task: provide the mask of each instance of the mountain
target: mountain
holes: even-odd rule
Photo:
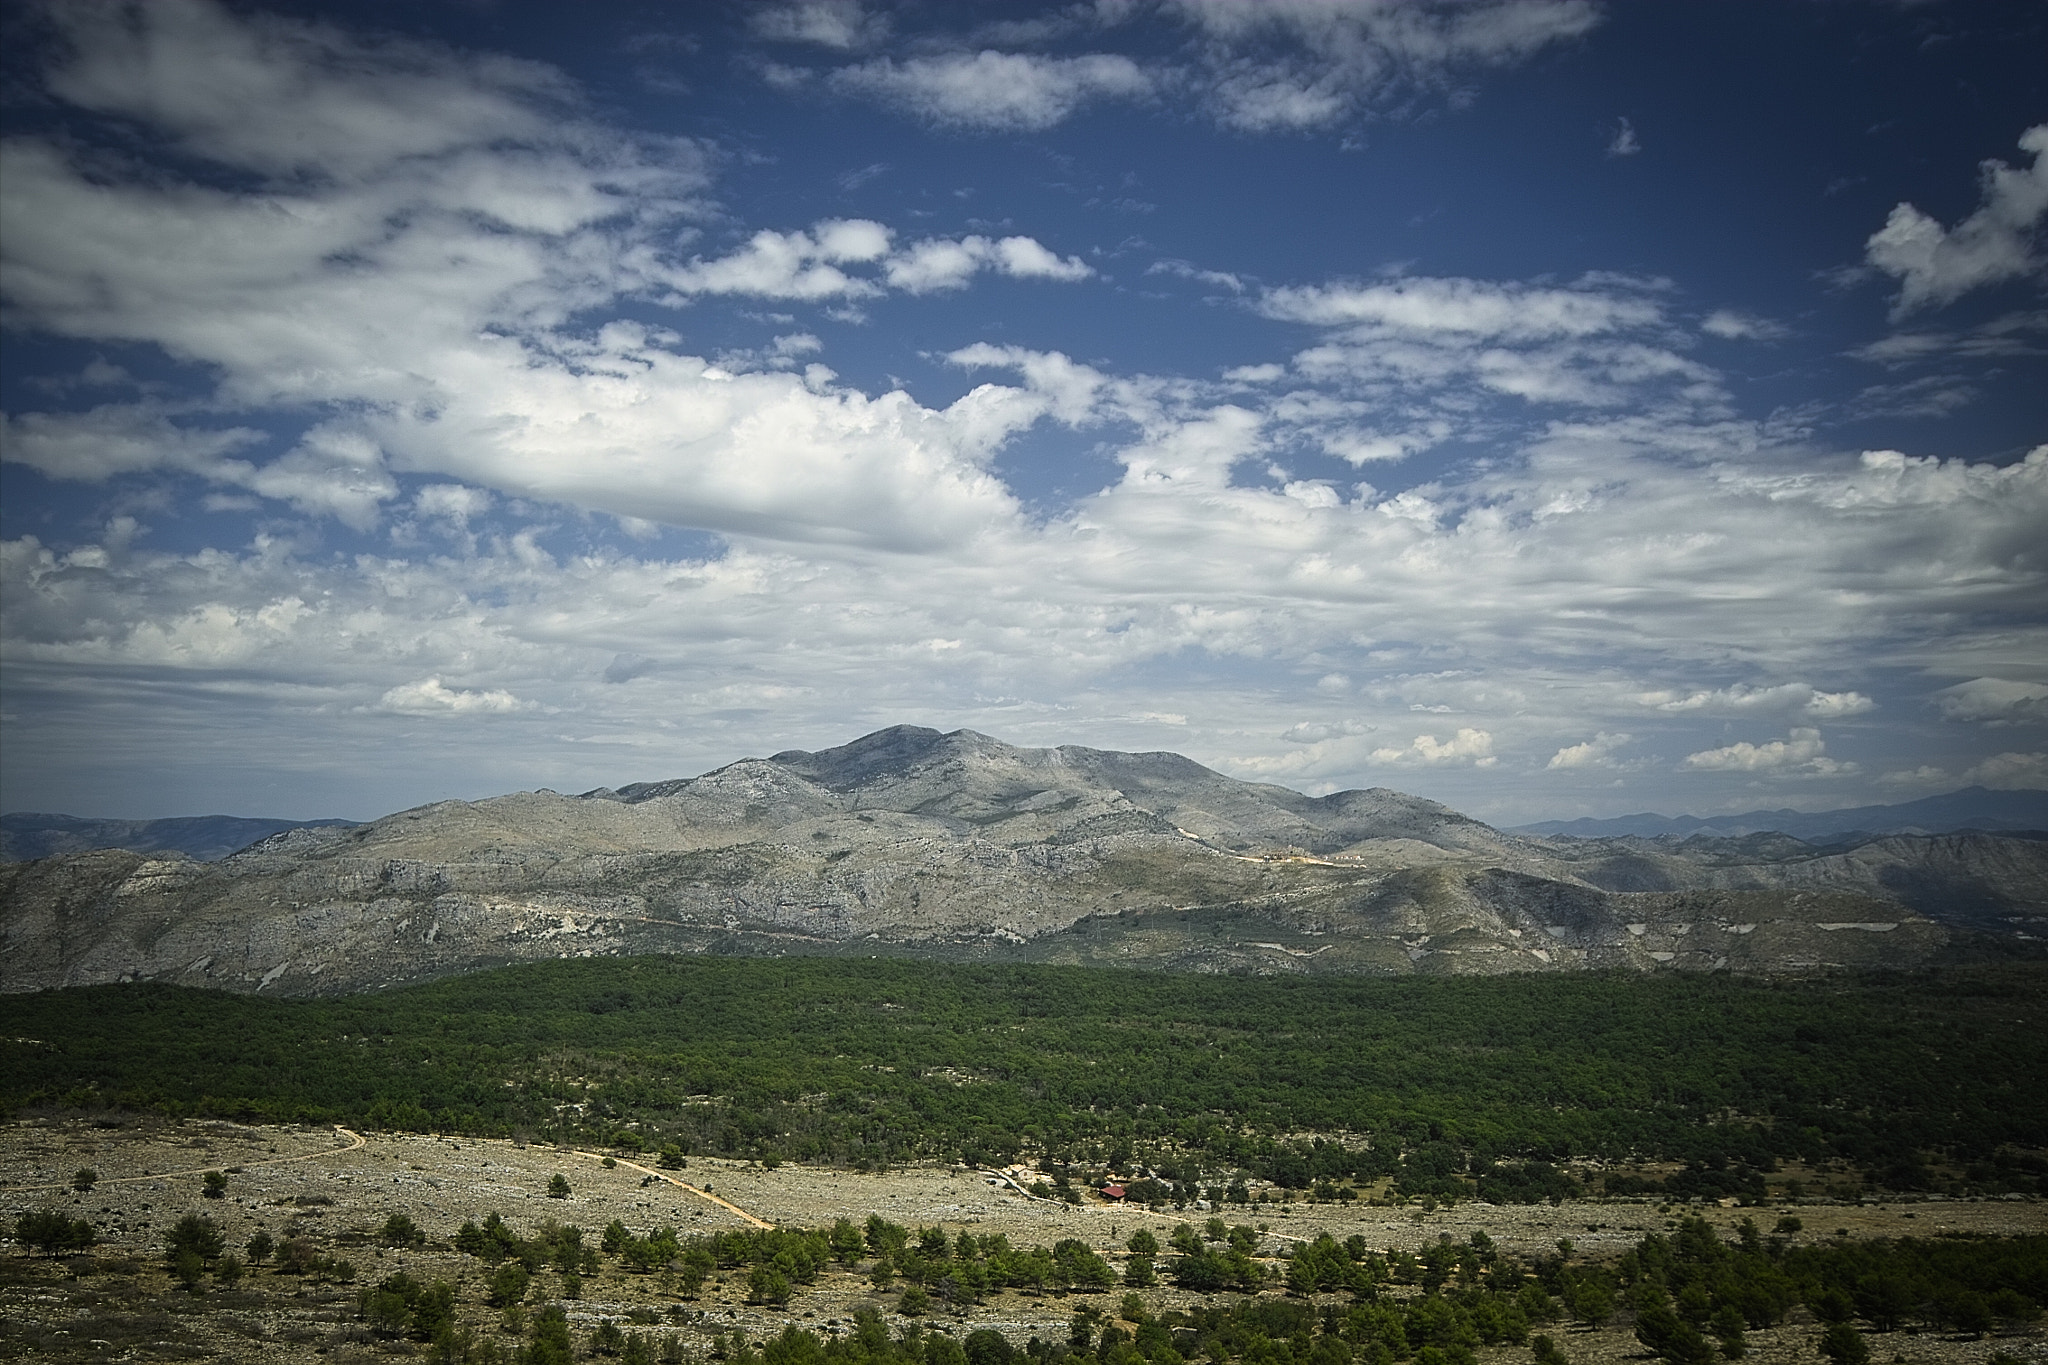
[[[643,953],[906,954],[969,960],[1086,962],[1223,972],[1482,973],[1587,969],[1801,971],[1838,967],[1914,967],[1966,954],[2022,952],[2048,933],[2048,841],[1990,834],[1907,836],[1821,847],[1781,835],[1685,840],[1550,840],[1499,831],[1434,802],[1379,788],[1312,798],[1286,788],[1236,781],[1175,754],[1017,748],[974,732],[895,727],[822,752],[787,751],[689,778],[567,795],[544,791],[420,807],[359,826],[294,827],[217,861],[107,849],[0,866],[0,990],[138,979],[295,994],[354,992],[533,958]]]
[[[1648,812],[1612,818],[1546,822],[1516,827],[1513,833],[1582,838],[1685,836],[1699,834],[1739,836],[1772,831],[1811,841],[1855,835],[1934,834],[1971,830],[1992,832],[2048,831],[2048,791],[2035,789],[1994,791],[1979,786],[1899,804],[1865,806],[1810,813],[1781,809],[1712,817],[1664,816]]]
[[[19,862],[97,849],[124,849],[139,853],[175,852],[200,861],[215,861],[258,841],[290,829],[325,826],[349,826],[355,822],[340,820],[295,821],[224,816],[181,817],[139,821],[85,818],[61,814],[11,813],[0,816],[0,862]]]

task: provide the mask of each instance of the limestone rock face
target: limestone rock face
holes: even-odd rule
[[[293,828],[215,862],[113,849],[0,866],[0,989],[14,991],[141,978],[292,995],[359,991],[533,958],[663,952],[912,954],[985,960],[1103,962],[1210,972],[1505,972],[1602,968],[1791,971],[1853,966],[1912,966],[2048,934],[2048,843],[2006,835],[1895,836],[1822,849],[1791,838],[1554,840],[1506,834],[1435,803],[1380,788],[1313,798],[1285,788],[1235,781],[1175,754],[1015,748],[977,733],[896,727],[824,752],[789,751],[690,778],[566,796],[544,791],[430,805],[362,825]]]

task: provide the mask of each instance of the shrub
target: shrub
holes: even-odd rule
[[[189,1251],[196,1254],[204,1261],[211,1261],[219,1257],[225,1249],[225,1235],[211,1218],[195,1212],[187,1212],[165,1236],[167,1258],[174,1260],[182,1253]]]
[[[18,1216],[14,1230],[15,1240],[24,1246],[33,1247],[52,1255],[66,1251],[85,1250],[96,1242],[96,1234],[91,1224],[83,1219],[74,1220],[50,1207]]]
[[[390,1246],[409,1246],[424,1240],[424,1234],[407,1214],[395,1211],[387,1219],[379,1234],[380,1241]]]

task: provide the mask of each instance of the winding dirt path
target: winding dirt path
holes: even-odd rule
[[[752,1226],[763,1229],[773,1229],[775,1225],[720,1197],[707,1190],[669,1175],[664,1172],[627,1159],[613,1158],[615,1165],[629,1168],[668,1183],[724,1209]],[[576,1151],[569,1154],[599,1162],[605,1159],[602,1154]]]
[[[325,1158],[357,1150],[366,1145],[366,1138],[339,1125],[334,1125],[334,1131],[349,1140],[346,1145],[313,1153],[258,1161],[239,1161],[232,1164],[245,1168],[280,1166]],[[95,1185],[120,1185],[203,1174],[209,1171],[224,1169],[219,1165],[209,1165],[185,1170],[169,1171],[133,1176],[96,1179]],[[70,1181],[57,1184],[21,1186],[12,1191],[21,1193],[66,1190],[74,1188]]]

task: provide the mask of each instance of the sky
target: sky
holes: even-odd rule
[[[0,806],[130,818],[206,813],[367,818],[438,799],[655,781],[903,723],[979,730],[1015,744],[1177,751],[1234,776],[1325,792],[1392,786],[1494,821],[1841,806],[2048,782],[2048,18],[2040,4],[1560,0],[1081,0],[1075,4],[214,2],[4,4],[0,24]]]

